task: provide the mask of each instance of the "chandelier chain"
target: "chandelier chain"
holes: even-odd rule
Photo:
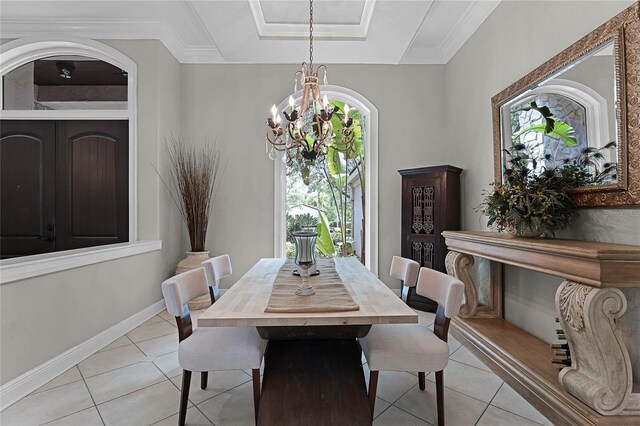
[[[309,50],[310,66],[311,70],[313,70],[313,0],[310,0],[310,13],[309,26],[310,30],[309,35],[310,46]]]
[[[326,95],[321,97],[320,88],[318,83],[320,70],[324,69],[325,73],[324,80],[326,85],[326,65],[320,65],[314,71],[313,60],[313,0],[309,0],[309,62],[303,62],[300,70],[296,72],[294,92],[297,92],[298,82],[302,85],[302,95],[298,105],[292,94],[289,98],[289,107],[282,111],[287,122],[283,123],[275,103],[271,109],[271,117],[267,118],[266,150],[272,160],[276,158],[276,151],[286,153],[286,161],[289,165],[294,162],[307,167],[313,162],[325,157],[330,147],[336,147],[342,152],[353,149],[355,133],[352,129],[354,121],[349,115],[349,110],[345,104],[344,111],[335,118],[333,114],[341,109],[331,105]],[[341,125],[339,131],[342,136],[334,141],[334,126],[332,118],[338,119]]]

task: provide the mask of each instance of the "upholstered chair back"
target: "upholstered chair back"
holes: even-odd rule
[[[438,303],[446,318],[452,318],[458,314],[463,300],[464,284],[456,278],[432,269],[424,267],[420,269],[416,289],[417,294],[433,300]]]
[[[185,310],[184,305],[193,299],[207,294],[207,283],[205,275],[204,268],[200,267],[180,274],[168,279],[162,283],[162,291],[166,304],[168,313],[175,317],[182,317]]]
[[[419,263],[413,260],[397,256],[393,256],[390,271],[390,276],[394,278],[402,280],[404,284],[409,287],[414,287],[416,285],[420,268]]]
[[[228,254],[218,256],[208,259],[202,263],[202,267],[204,268],[212,304],[219,298],[219,280],[232,274],[232,267],[230,258]]]

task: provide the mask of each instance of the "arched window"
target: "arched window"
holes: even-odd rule
[[[552,167],[566,159],[573,158],[588,147],[600,148],[615,139],[615,126],[614,117],[608,117],[607,100],[593,89],[576,81],[565,79],[552,79],[540,86],[529,91],[508,103],[503,110],[502,124],[505,134],[513,134],[515,129],[525,128],[534,123],[543,120],[537,112],[525,108],[535,101],[538,106],[547,106],[556,119],[563,121],[570,125],[573,130],[577,145],[573,147],[567,146],[560,141],[543,134],[531,132],[522,135],[519,141],[533,148],[530,153],[539,158],[549,155],[552,160],[546,160],[544,164],[540,162],[537,168]],[[608,157],[611,153],[604,150],[605,161],[616,161]]]
[[[365,227],[361,231],[357,225],[349,227],[353,232],[364,235],[364,251],[365,265],[373,272],[377,274],[378,264],[378,164],[378,110],[370,101],[360,94],[347,88],[331,85],[323,85],[320,91],[330,99],[346,103],[358,110],[362,117],[363,129],[364,161],[365,165],[363,174],[364,186],[357,182],[356,174],[351,174],[348,179],[348,190],[353,192],[352,199],[360,196],[358,192],[364,188],[364,209],[361,209],[365,219]],[[287,166],[280,158],[276,158],[274,167],[275,177],[274,246],[274,253],[276,257],[284,257],[286,253],[287,175]],[[288,97],[277,106],[279,110],[284,109],[288,103]],[[294,98],[301,98],[301,92],[294,94]],[[353,209],[358,215],[358,207],[354,205]],[[351,200],[356,204],[360,200]]]
[[[3,206],[7,206],[5,194],[22,208],[3,215],[3,244],[13,240],[13,252],[2,253],[4,258],[123,242],[137,241],[136,188],[136,89],[137,67],[131,59],[111,47],[98,42],[70,37],[60,37],[54,40],[38,36],[19,39],[0,46],[0,73],[2,80],[0,95],[2,114],[2,162],[9,164],[15,159],[22,161],[27,169],[32,169],[32,174],[16,169],[10,177],[10,167],[3,167]],[[13,193],[4,191],[13,188]],[[21,216],[20,210],[28,213]],[[28,186],[34,190],[24,190]]]

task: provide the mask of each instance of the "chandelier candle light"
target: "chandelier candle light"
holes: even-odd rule
[[[288,109],[282,111],[287,121],[286,132],[282,125],[282,119],[275,104],[271,108],[272,116],[267,119],[268,128],[266,134],[267,152],[272,160],[276,158],[275,151],[285,152],[287,163],[319,160],[327,154],[327,147],[332,147],[340,151],[345,151],[351,148],[354,140],[354,133],[352,129],[353,119],[349,117],[349,108],[346,103],[341,114],[338,108],[330,104],[326,95],[321,96],[320,89],[318,82],[320,69],[324,70],[324,84],[327,84],[326,65],[319,65],[314,71],[313,62],[313,0],[310,1],[309,38],[309,63],[303,62],[301,70],[296,72],[295,77],[294,95],[298,90],[298,80],[302,86],[302,96],[300,104],[296,105],[293,95],[289,96]],[[339,143],[334,140],[334,130],[332,120],[335,114],[340,121],[342,137]]]

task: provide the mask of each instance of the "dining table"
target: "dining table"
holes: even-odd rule
[[[287,312],[286,302],[283,311],[268,312],[274,288],[287,288],[285,284],[295,283],[300,277],[291,278],[288,271],[282,272],[292,262],[282,258],[262,258],[197,319],[198,327],[255,327],[262,337],[269,340],[264,360],[264,369],[257,421],[257,425],[372,425],[372,416],[369,405],[363,367],[362,353],[356,338],[364,337],[375,324],[418,323],[418,315],[410,308],[385,284],[355,257],[336,257],[330,263],[318,263],[319,274],[333,272],[356,304],[356,309],[335,311],[313,308],[314,300],[321,300],[320,296],[290,296],[292,305],[302,300],[311,312]],[[309,277],[309,282],[313,285],[314,279]]]

